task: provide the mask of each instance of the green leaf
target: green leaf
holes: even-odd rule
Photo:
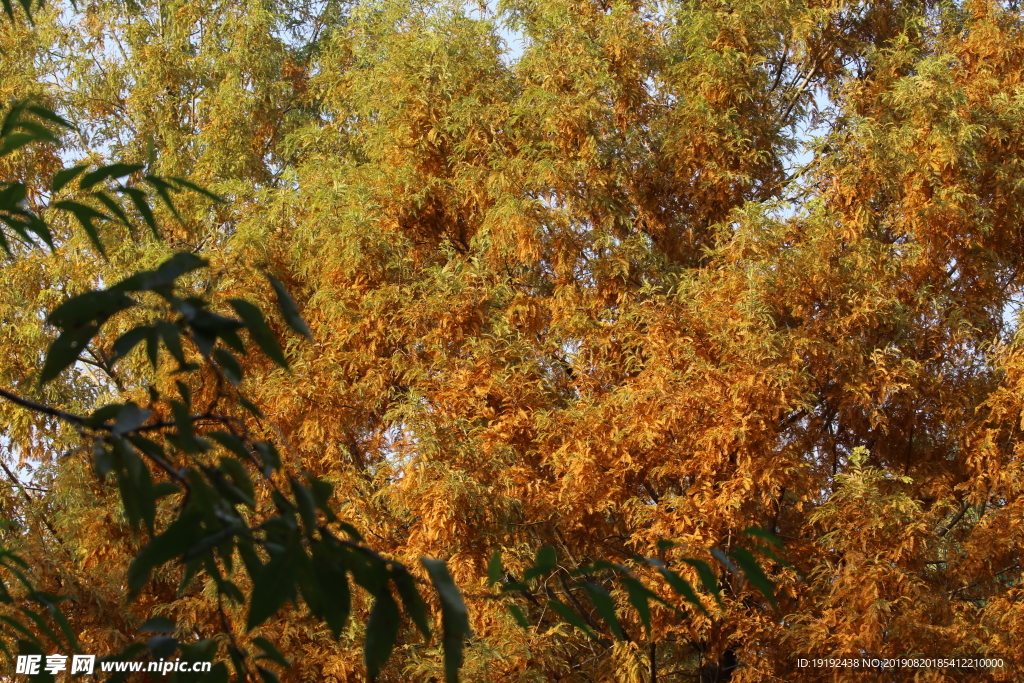
[[[628,599],[631,604],[636,610],[643,624],[648,637],[650,636],[651,624],[651,612],[648,598],[652,597],[652,592],[644,586],[636,579],[630,576],[621,576],[620,580],[627,590]]]
[[[311,533],[316,527],[316,508],[310,491],[304,486],[293,476],[288,476],[289,483],[292,490],[297,508],[308,533]]]
[[[37,105],[28,105],[25,109],[30,112],[39,117],[45,119],[62,127],[68,129],[74,129],[74,126],[68,121],[51,110],[47,108]],[[23,0],[25,3],[27,0]]]
[[[525,630],[530,630],[530,624],[525,614],[520,607],[511,603],[507,605],[509,611],[519,626]]]
[[[337,520],[336,516],[330,505],[330,501],[333,491],[333,485],[328,482],[310,475],[309,479],[311,496],[312,495],[316,506],[326,517],[328,521],[333,522]]]
[[[150,328],[150,331],[146,338],[146,355],[153,369],[156,370],[158,366],[159,356],[159,335],[155,326]]]
[[[168,481],[164,481],[158,483],[153,486],[153,496],[154,500],[158,500],[169,495],[173,495],[179,493],[181,490],[178,485]]]
[[[19,655],[26,656],[33,655],[42,657],[41,663],[45,665],[45,654],[37,643],[39,641],[19,639],[17,642]],[[32,676],[32,682],[52,683],[55,680],[53,675],[46,672],[44,667],[40,665],[39,673]]]
[[[783,546],[782,541],[766,530],[755,526],[751,526],[742,533],[763,540],[776,547],[782,550]]]
[[[259,648],[264,653],[256,659],[266,658],[275,662],[286,668],[290,666],[291,662],[284,656],[276,646],[267,639],[261,636],[256,636],[251,642]]]
[[[659,560],[649,560],[649,563],[656,567],[674,592],[695,606],[704,614],[709,615],[708,611],[698,597],[692,586],[688,582],[675,572],[666,568]]]
[[[159,616],[150,618],[139,627],[138,631],[152,633],[173,633],[178,630],[173,621],[165,617]]]
[[[723,551],[718,548],[711,548],[710,550],[711,554],[733,574],[737,577],[742,575],[737,567]]]
[[[181,329],[176,325],[167,321],[158,321],[152,328],[154,332],[163,342],[168,351],[178,364],[180,370],[188,369],[190,366],[186,359],[181,341]]]
[[[8,216],[0,216],[0,219],[11,228],[26,245],[35,246],[28,232],[27,225],[25,221],[14,219]],[[4,247],[8,255],[12,255],[8,244],[5,239]]]
[[[443,561],[424,558],[420,560],[427,571],[441,601],[444,655],[446,683],[457,683],[459,670],[463,661],[464,639],[471,635],[468,617],[468,611],[460,593]]]
[[[53,250],[55,247],[51,233],[46,223],[37,216],[33,214],[28,214],[25,219],[25,229],[34,233],[41,239]]]
[[[392,569],[391,575],[407,614],[426,639],[431,638],[431,632],[427,618],[427,612],[426,605],[416,586],[414,578],[404,567],[399,566]]]
[[[40,386],[54,379],[67,368],[77,362],[81,354],[87,347],[89,343],[99,330],[99,324],[92,323],[60,334],[56,340],[49,347],[39,379]]]
[[[113,466],[113,460],[110,452],[103,441],[96,440],[94,444],[93,457],[96,476],[99,480],[104,480],[109,473]]]
[[[220,430],[215,430],[204,434],[218,443],[225,448],[231,451],[237,455],[244,461],[252,461],[253,457],[251,453],[246,447],[244,441],[236,436]]]
[[[55,143],[59,141],[59,137],[42,125],[36,122],[27,119],[23,119],[18,122],[18,128],[34,136],[36,140]]]
[[[207,554],[212,549],[232,540],[237,533],[238,527],[235,525],[230,525],[222,528],[201,538],[187,550],[182,559],[187,563],[197,559],[201,559],[205,562],[210,559]]]
[[[683,558],[683,562],[695,568],[705,589],[712,593],[720,607],[722,607],[721,592],[717,579],[716,574],[708,564],[700,560],[693,558]]]
[[[112,429],[112,433],[116,436],[120,436],[137,429],[145,423],[151,415],[151,411],[141,408],[133,402],[127,402],[120,409]]]
[[[113,353],[110,360],[111,367],[120,360],[127,356],[136,346],[147,338],[153,332],[153,328],[149,326],[140,326],[134,328],[123,334],[114,342],[112,349]]]
[[[160,236],[153,212],[148,202],[146,193],[138,188],[126,187],[116,187],[115,191],[128,196],[145,222],[150,228],[152,233],[156,239],[160,239]]]
[[[46,623],[42,616],[34,610],[24,607],[20,607],[20,612],[29,618],[35,624],[36,628],[49,638],[58,648],[62,648],[63,644],[57,635]]]
[[[152,494],[152,483],[149,471],[145,463],[141,460],[127,440],[114,435],[111,442],[115,456],[114,461],[115,465],[114,469],[117,479],[123,505],[131,526],[134,530],[140,520],[144,521],[151,534],[155,515],[155,501]]]
[[[176,432],[168,436],[174,445],[189,454],[197,454],[203,450],[203,444],[195,436],[192,424],[192,420],[187,407],[184,403],[176,400],[169,400],[174,420]]]
[[[230,299],[228,302],[240,317],[249,331],[252,338],[262,351],[278,365],[284,368],[288,368],[288,363],[277,341],[259,309],[251,303],[241,299]]]
[[[231,581],[225,580],[218,583],[218,587],[224,595],[236,605],[244,605],[245,601],[245,596],[239,588]],[[232,571],[232,563],[227,560],[231,557],[231,553],[225,553],[221,555],[225,563],[226,568],[229,573]]]
[[[201,520],[202,514],[195,510],[190,510],[179,517],[163,532],[152,540],[142,549],[129,566],[127,577],[128,586],[132,595],[137,594],[147,582],[151,571],[155,568],[175,558],[183,555],[202,533]]]
[[[4,136],[10,133],[18,123],[23,112],[30,102],[27,98],[22,100],[13,102],[11,108],[5,116],[3,121],[0,125],[0,136]],[[11,17],[13,20],[13,13]]]
[[[784,545],[781,540],[769,532],[757,527],[750,527],[744,533],[755,538],[761,539],[778,549],[782,549]],[[782,557],[771,547],[755,543],[754,547],[763,554],[772,560],[785,567],[796,569],[793,564]]]
[[[184,223],[178,211],[171,198],[169,191],[177,189],[174,186],[166,182],[158,176],[150,174],[145,176],[146,182],[150,184],[178,222],[182,224]]]
[[[52,207],[67,211],[73,214],[87,234],[99,253],[106,259],[106,253],[99,235],[98,231],[93,222],[97,220],[111,220],[110,217],[87,206],[77,202],[67,200],[54,203]]]
[[[555,548],[546,545],[540,547],[537,552],[534,565],[524,572],[523,581],[527,582],[534,578],[544,576],[555,570],[557,558]]]
[[[256,576],[252,576],[253,586],[247,620],[247,629],[251,630],[273,615],[290,599],[294,598],[297,582],[297,569],[295,561],[295,554],[304,551],[293,546],[273,557]]]
[[[220,468],[229,474],[235,485],[239,490],[248,500],[246,504],[250,507],[255,507],[255,494],[254,487],[246,467],[238,460],[226,457],[221,457],[219,461]]]
[[[42,591],[32,590],[27,597],[45,608],[51,618],[58,625],[67,645],[74,651],[78,651],[77,640],[66,618],[56,603],[68,599],[56,596]],[[50,634],[55,643],[61,646],[60,642],[53,631],[46,627],[46,633]],[[32,611],[22,608],[23,612]],[[42,620],[42,616],[37,614],[38,618]],[[36,618],[30,617],[34,622]]]
[[[3,137],[0,143],[0,157],[1,157],[13,152],[22,147],[39,140],[36,135],[28,133],[11,133]]]
[[[606,589],[599,585],[589,582],[581,584],[590,597],[591,601],[602,618],[608,625],[615,638],[620,641],[624,640],[624,634],[615,612],[614,603],[610,595]]]
[[[180,189],[187,189],[202,195],[215,202],[220,203],[227,203],[225,199],[211,192],[200,186],[182,178],[173,176],[167,176],[166,179],[179,186]]]
[[[349,580],[345,565],[341,560],[345,556],[340,552],[332,552],[322,542],[313,547],[313,568],[314,574],[321,588],[320,604],[316,606],[319,610],[335,638],[338,638],[343,629],[350,611],[351,603]]]
[[[101,192],[95,192],[91,195],[98,200],[127,227],[131,228],[131,223],[121,206],[105,193]]]
[[[504,569],[502,565],[501,554],[500,549],[495,548],[489,561],[487,569],[488,583],[489,587],[499,583],[504,576]]]
[[[340,528],[354,540],[360,543],[365,542],[362,536],[355,527],[348,523],[343,521],[339,521],[338,524]]]
[[[730,555],[739,564],[747,578],[768,600],[777,611],[779,607],[775,594],[774,583],[766,576],[753,554],[745,548],[737,547],[730,550]]]
[[[244,408],[251,414],[256,417],[261,419],[265,418],[264,413],[254,404],[243,396],[239,396],[238,400],[240,404]]]
[[[86,190],[109,178],[120,178],[143,169],[142,165],[137,165],[120,163],[116,163],[100,167],[84,175],[79,182],[80,189]]]
[[[277,298],[279,309],[285,321],[293,330],[307,339],[312,341],[311,333],[307,325],[301,316],[297,305],[294,300],[281,282],[271,274],[265,273],[273,288]]]
[[[364,646],[364,654],[369,680],[375,680],[390,656],[396,642],[400,620],[400,614],[396,603],[385,585],[384,589],[377,594],[367,622]]]
[[[0,207],[6,211],[17,212],[21,211],[19,205],[26,200],[28,191],[25,183],[12,183],[0,191]]]
[[[34,592],[33,597],[40,602],[45,605],[51,617],[58,625],[65,640],[72,651],[76,652],[80,652],[78,642],[70,625],[66,617],[55,603],[66,598],[56,598],[40,592]]]
[[[140,291],[156,291],[166,293],[172,288],[176,280],[183,275],[208,266],[208,261],[189,252],[178,252],[163,262],[154,270],[142,271],[122,280],[112,287],[111,291],[131,292]]]
[[[73,297],[53,310],[47,318],[48,322],[66,330],[92,323],[102,324],[113,315],[136,305],[136,301],[124,293],[112,290],[91,290]]]
[[[240,384],[243,378],[243,372],[240,364],[233,354],[226,350],[221,348],[216,348],[213,352],[213,357],[217,362],[225,376],[232,384],[236,386]]]
[[[263,682],[264,683],[280,683],[280,680],[276,673],[258,665],[256,667],[259,674]]]
[[[30,639],[38,644],[36,637],[25,625],[14,619],[5,615],[0,615],[0,622],[5,623],[19,633],[23,634],[26,638]]]
[[[4,234],[2,230],[0,230],[0,246],[8,256],[12,256],[14,254],[11,250],[10,245]],[[9,223],[8,219],[4,217],[0,217],[5,223]]]
[[[178,648],[178,640],[173,637],[165,635],[157,635],[147,639],[147,646],[153,659],[165,659],[171,657]]]
[[[546,605],[555,612],[564,620],[581,631],[588,637],[593,640],[599,640],[598,636],[574,610],[558,600],[549,600]]]
[[[271,473],[280,469],[282,464],[279,453],[272,443],[268,442],[258,442],[253,445],[260,455],[263,462],[263,471],[266,476],[270,476]]]
[[[55,173],[51,184],[51,190],[54,194],[58,192],[87,168],[87,165],[78,165],[60,170]]]

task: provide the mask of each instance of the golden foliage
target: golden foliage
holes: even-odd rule
[[[733,680],[825,681],[822,671],[795,668],[796,657],[998,653],[1021,671],[1022,597],[1024,361],[1016,318],[1024,274],[1024,21],[1015,3],[624,2],[511,0],[495,15],[454,5],[378,0],[348,8],[329,3],[91,3],[81,16],[49,15],[33,30],[0,27],[2,49],[33,69],[0,67],[0,94],[39,93],[80,116],[83,137],[63,155],[140,159],[153,139],[163,167],[233,199],[227,207],[183,206],[181,224],[165,216],[170,246],[203,252],[217,264],[207,292],[270,303],[259,269],[275,272],[297,296],[316,343],[288,346],[291,374],[251,358],[247,389],[269,418],[252,426],[287,442],[288,464],[331,480],[340,512],[391,558],[443,557],[468,598],[475,635],[463,673],[466,681],[650,681],[651,656],[664,681],[728,671]],[[87,650],[112,651],[130,640],[140,620],[159,612],[203,636],[220,628],[209,585],[178,597],[169,578],[129,606],[122,595],[123,573],[137,547],[106,485],[94,481],[72,435],[2,404],[3,441],[49,493],[5,495],[5,514],[23,516],[33,533],[20,536],[46,590],[75,598],[69,615]],[[637,554],[672,561],[733,543],[752,524],[779,534],[796,569],[770,567],[781,593],[781,620],[753,589],[725,573],[722,611],[681,615],[656,607],[649,637],[619,588],[614,591],[630,641],[599,644],[523,600],[534,629],[523,631],[485,587],[487,558],[499,547],[511,572],[522,572],[542,544],[554,546],[566,571],[598,558],[622,562]],[[105,264],[69,229],[56,255],[33,251],[0,269],[0,377],[5,386],[29,386],[49,336],[40,316],[69,294],[161,260],[169,246],[124,236]],[[290,680],[358,680],[362,675],[359,619],[338,643],[295,609],[261,630],[296,661]],[[38,397],[75,409],[141,395],[153,381],[141,357],[104,376],[111,336],[95,345],[96,364]],[[410,627],[386,680],[435,680],[443,674],[438,648],[416,641]],[[555,574],[544,589],[565,602],[578,600]],[[3,173],[36,173],[12,156]],[[933,671],[918,680],[953,680]]]

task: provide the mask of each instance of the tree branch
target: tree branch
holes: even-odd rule
[[[21,397],[0,387],[0,396],[14,403],[30,410],[63,420],[81,427],[85,426],[86,418],[38,403]]]
[[[946,525],[944,529],[937,534],[941,538],[945,537],[961,520],[970,507],[969,501],[965,501],[962,505],[960,510],[952,520]]]

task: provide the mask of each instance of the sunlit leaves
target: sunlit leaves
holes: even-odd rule
[[[160,582],[179,570],[189,588],[169,606],[215,624],[221,597],[233,623],[245,623],[249,567],[258,577],[278,546],[296,548],[292,596],[257,628],[290,656],[316,648],[328,633],[342,637],[325,662],[339,679],[366,676],[360,632],[385,583],[402,616],[395,637],[382,600],[371,660],[384,677],[440,678],[441,656],[435,647],[404,647],[423,636],[413,585],[429,607],[439,605],[419,566],[407,575],[353,547],[378,548],[388,558],[447,557],[481,636],[463,647],[474,673],[619,680],[656,663],[659,677],[700,678],[715,666],[785,678],[800,651],[850,651],[1003,641],[1018,622],[1012,565],[1021,385],[1012,314],[1020,295],[1020,24],[1008,4],[887,5],[563,3],[507,3],[485,17],[455,8],[387,1],[318,15],[311,5],[193,5],[170,15],[101,2],[80,26],[69,16],[40,34],[27,78],[4,81],[15,94],[31,83],[84,128],[58,148],[60,124],[24,108],[13,144],[0,233],[19,267],[4,269],[11,303],[3,316],[9,383],[30,387],[49,341],[61,338],[36,399],[88,414],[105,403],[151,411],[136,433],[121,433],[150,470],[157,536],[191,504],[204,515],[194,545],[153,574]],[[108,516],[63,452],[80,428],[103,444],[95,460],[107,490],[123,475],[112,444],[118,412],[51,434],[52,416],[9,420],[26,457],[52,460],[60,485],[35,506],[13,494],[11,508],[28,521],[38,509],[60,511],[78,557],[123,569],[129,552],[107,540],[146,526],[138,499]],[[68,329],[42,322],[46,311],[85,289],[101,289],[166,258],[168,245],[214,264],[180,274],[172,286],[127,292],[134,305]],[[66,567],[58,545],[35,543],[41,567]],[[771,529],[788,540],[785,550],[749,527]],[[102,239],[110,261],[97,258],[89,230]],[[522,34],[501,47],[509,17]]]

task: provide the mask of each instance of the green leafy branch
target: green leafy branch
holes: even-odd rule
[[[127,581],[132,597],[145,587],[155,569],[175,561],[182,567],[179,593],[201,572],[215,582],[219,600],[247,606],[246,630],[254,630],[290,602],[303,602],[338,638],[350,613],[352,584],[360,587],[375,600],[367,624],[364,659],[373,680],[394,651],[403,612],[426,638],[431,636],[425,605],[414,577],[402,564],[384,558],[367,546],[354,527],[338,519],[330,504],[332,485],[305,473],[288,471],[274,443],[253,437],[240,417],[213,411],[226,395],[221,393],[206,412],[194,411],[192,391],[179,379],[168,396],[151,387],[149,404],[129,402],[106,405],[86,416],[39,407],[3,389],[0,396],[71,423],[93,442],[93,463],[99,479],[114,478],[129,525],[137,531],[144,527],[150,538],[129,566]],[[235,386],[243,380],[242,357],[255,346],[278,365],[287,369],[287,360],[262,311],[251,303],[236,298],[228,302],[236,316],[214,312],[208,300],[181,294],[178,280],[207,265],[202,258],[182,251],[151,271],[139,272],[103,290],[91,290],[74,297],[52,311],[47,320],[61,331],[45,358],[39,383],[49,382],[73,365],[102,327],[123,312],[140,305],[144,294],[162,298],[167,316],[129,329],[114,341],[111,368],[143,342],[153,367],[158,367],[163,349],[176,362],[178,374],[197,373],[204,364]],[[447,661],[461,662],[461,642],[468,631],[465,606],[443,563],[424,559],[424,567],[441,600]],[[289,295],[275,279],[282,317],[298,332],[308,334]],[[238,676],[249,672],[251,658],[228,628],[231,644],[228,649]],[[158,503],[167,496],[176,501],[174,519],[158,532]],[[237,585],[236,561],[253,587],[247,596]],[[256,420],[264,417],[253,403],[235,395]],[[259,503],[259,487],[270,501],[270,514]],[[211,681],[227,675],[225,668],[213,667]],[[268,681],[275,675],[257,663],[257,672]],[[450,680],[456,680],[457,666],[452,665]],[[170,641],[165,638],[158,643],[165,651]]]
[[[116,480],[127,521],[137,533],[144,527],[149,538],[130,565],[126,582],[133,598],[148,584],[155,569],[175,561],[181,568],[181,591],[201,572],[215,583],[222,617],[225,601],[247,606],[246,630],[252,631],[291,602],[303,602],[338,638],[350,614],[353,584],[373,598],[365,641],[365,661],[371,680],[376,678],[394,650],[403,613],[427,639],[431,636],[425,605],[415,578],[407,568],[374,552],[352,526],[338,519],[331,507],[332,485],[284,466],[274,443],[253,437],[241,417],[229,413],[236,403],[258,421],[264,415],[236,389],[227,394],[221,385],[239,386],[243,379],[242,358],[254,345],[279,367],[289,367],[281,346],[259,307],[242,299],[228,300],[232,315],[215,311],[208,300],[183,293],[182,281],[209,264],[195,253],[179,252],[153,270],[141,271],[105,289],[86,291],[55,308],[46,320],[60,332],[47,351],[38,384],[48,383],[76,364],[102,328],[128,310],[145,306],[155,296],[162,304],[155,319],[131,328],[114,340],[108,370],[142,345],[155,371],[164,351],[177,363],[176,374],[199,376],[204,367],[219,379],[213,407],[233,398],[226,411],[196,411],[187,381],[178,380],[167,396],[151,387],[148,404],[114,403],[83,416],[40,404],[0,388],[0,396],[26,408],[67,422],[93,443],[93,465],[100,480]],[[463,639],[468,633],[467,609],[443,562],[423,560],[424,569],[440,598],[449,680],[456,680]],[[49,189],[54,195],[76,180],[79,192],[87,191],[128,226],[131,222],[109,193],[94,189],[101,183],[142,173],[140,165],[113,164],[92,170],[78,165],[56,172]],[[32,234],[54,249],[47,222],[23,203],[28,191],[24,183],[6,183],[1,197],[0,220],[30,247],[38,246]],[[57,142],[57,134],[25,117],[26,112],[67,128],[71,125],[44,108],[19,103],[6,115],[0,146],[6,154],[33,142]],[[261,661],[287,662],[266,638],[252,639],[261,654],[249,654],[222,618],[235,675],[245,680],[253,669],[264,681],[277,678]],[[142,654],[165,657],[180,649],[187,659],[209,651],[214,641],[187,644],[165,634],[113,656],[122,659]],[[111,217],[79,202],[65,199],[52,207],[72,213],[99,252],[106,254],[94,222]],[[176,216],[170,193],[185,189],[218,198],[186,180],[145,174],[142,178]],[[267,273],[283,319],[296,332],[308,338],[310,333],[290,295],[279,281]],[[159,234],[147,191],[120,184],[113,189],[128,198],[155,234]],[[165,524],[158,517],[158,505],[165,497],[174,501],[172,518]],[[228,669],[220,662],[204,678],[226,681]],[[238,570],[245,573],[252,587],[247,596],[237,585]],[[19,631],[31,635],[30,623]]]
[[[498,588],[499,595],[508,598],[507,610],[524,630],[532,627],[526,610],[513,599],[522,597],[535,607],[544,608],[562,621],[571,625],[593,640],[609,645],[608,634],[617,641],[631,640],[620,619],[621,612],[611,592],[616,584],[625,595],[627,603],[635,612],[649,640],[652,627],[652,606],[658,605],[680,616],[686,616],[681,607],[668,601],[641,580],[636,571],[624,565],[598,560],[572,570],[564,570],[558,565],[556,549],[546,544],[538,549],[533,562],[518,579],[504,568],[500,550],[495,550],[488,565],[488,585]],[[749,548],[737,544],[727,552],[711,547],[709,552],[723,569],[752,585],[775,610],[779,609],[775,584],[765,573],[755,551],[768,560],[787,567],[792,566],[776,553],[783,545],[773,534],[753,526],[744,532],[751,541]],[[672,592],[686,604],[708,617],[712,614],[697,588],[678,571],[659,558],[638,557],[633,558],[636,565],[654,568]],[[712,598],[720,610],[723,606],[719,572],[709,563],[695,557],[681,557],[676,565],[686,565],[695,571],[704,593]],[[561,599],[552,591],[547,591],[543,604],[535,594],[545,578],[565,572],[569,581],[561,580]],[[675,544],[662,540],[659,545],[663,551]],[[589,607],[577,597],[577,593],[584,595]]]
[[[66,212],[79,224],[96,250],[106,258],[106,251],[99,232],[100,223],[119,223],[129,229],[134,226],[128,213],[133,209],[156,238],[160,238],[158,225],[150,200],[151,195],[157,197],[177,219],[181,220],[171,194],[184,191],[195,192],[213,201],[222,202],[221,198],[183,178],[157,175],[143,164],[114,163],[93,168],[84,163],[61,169],[54,174],[48,190],[52,199],[73,185],[77,190],[73,198],[61,199],[42,209],[33,209],[28,203],[29,189],[25,182],[0,182],[0,247],[12,257],[12,241],[19,240],[31,248],[40,240],[51,249],[55,248],[52,232],[40,213],[47,209]],[[27,99],[15,103],[0,122],[0,158],[33,143],[59,144],[61,131],[73,129],[72,124],[49,109],[33,104]],[[95,201],[95,207],[82,202],[89,198]],[[123,181],[138,177],[140,184]],[[117,197],[127,199],[127,208]]]
[[[0,547],[0,650],[10,662],[15,658],[7,642],[16,643],[18,654],[41,654],[54,646],[61,649],[67,648],[76,653],[80,652],[77,640],[69,623],[57,604],[64,599],[36,589],[31,581],[29,565],[17,554],[9,549]],[[53,680],[52,675],[44,674],[40,680]]]

